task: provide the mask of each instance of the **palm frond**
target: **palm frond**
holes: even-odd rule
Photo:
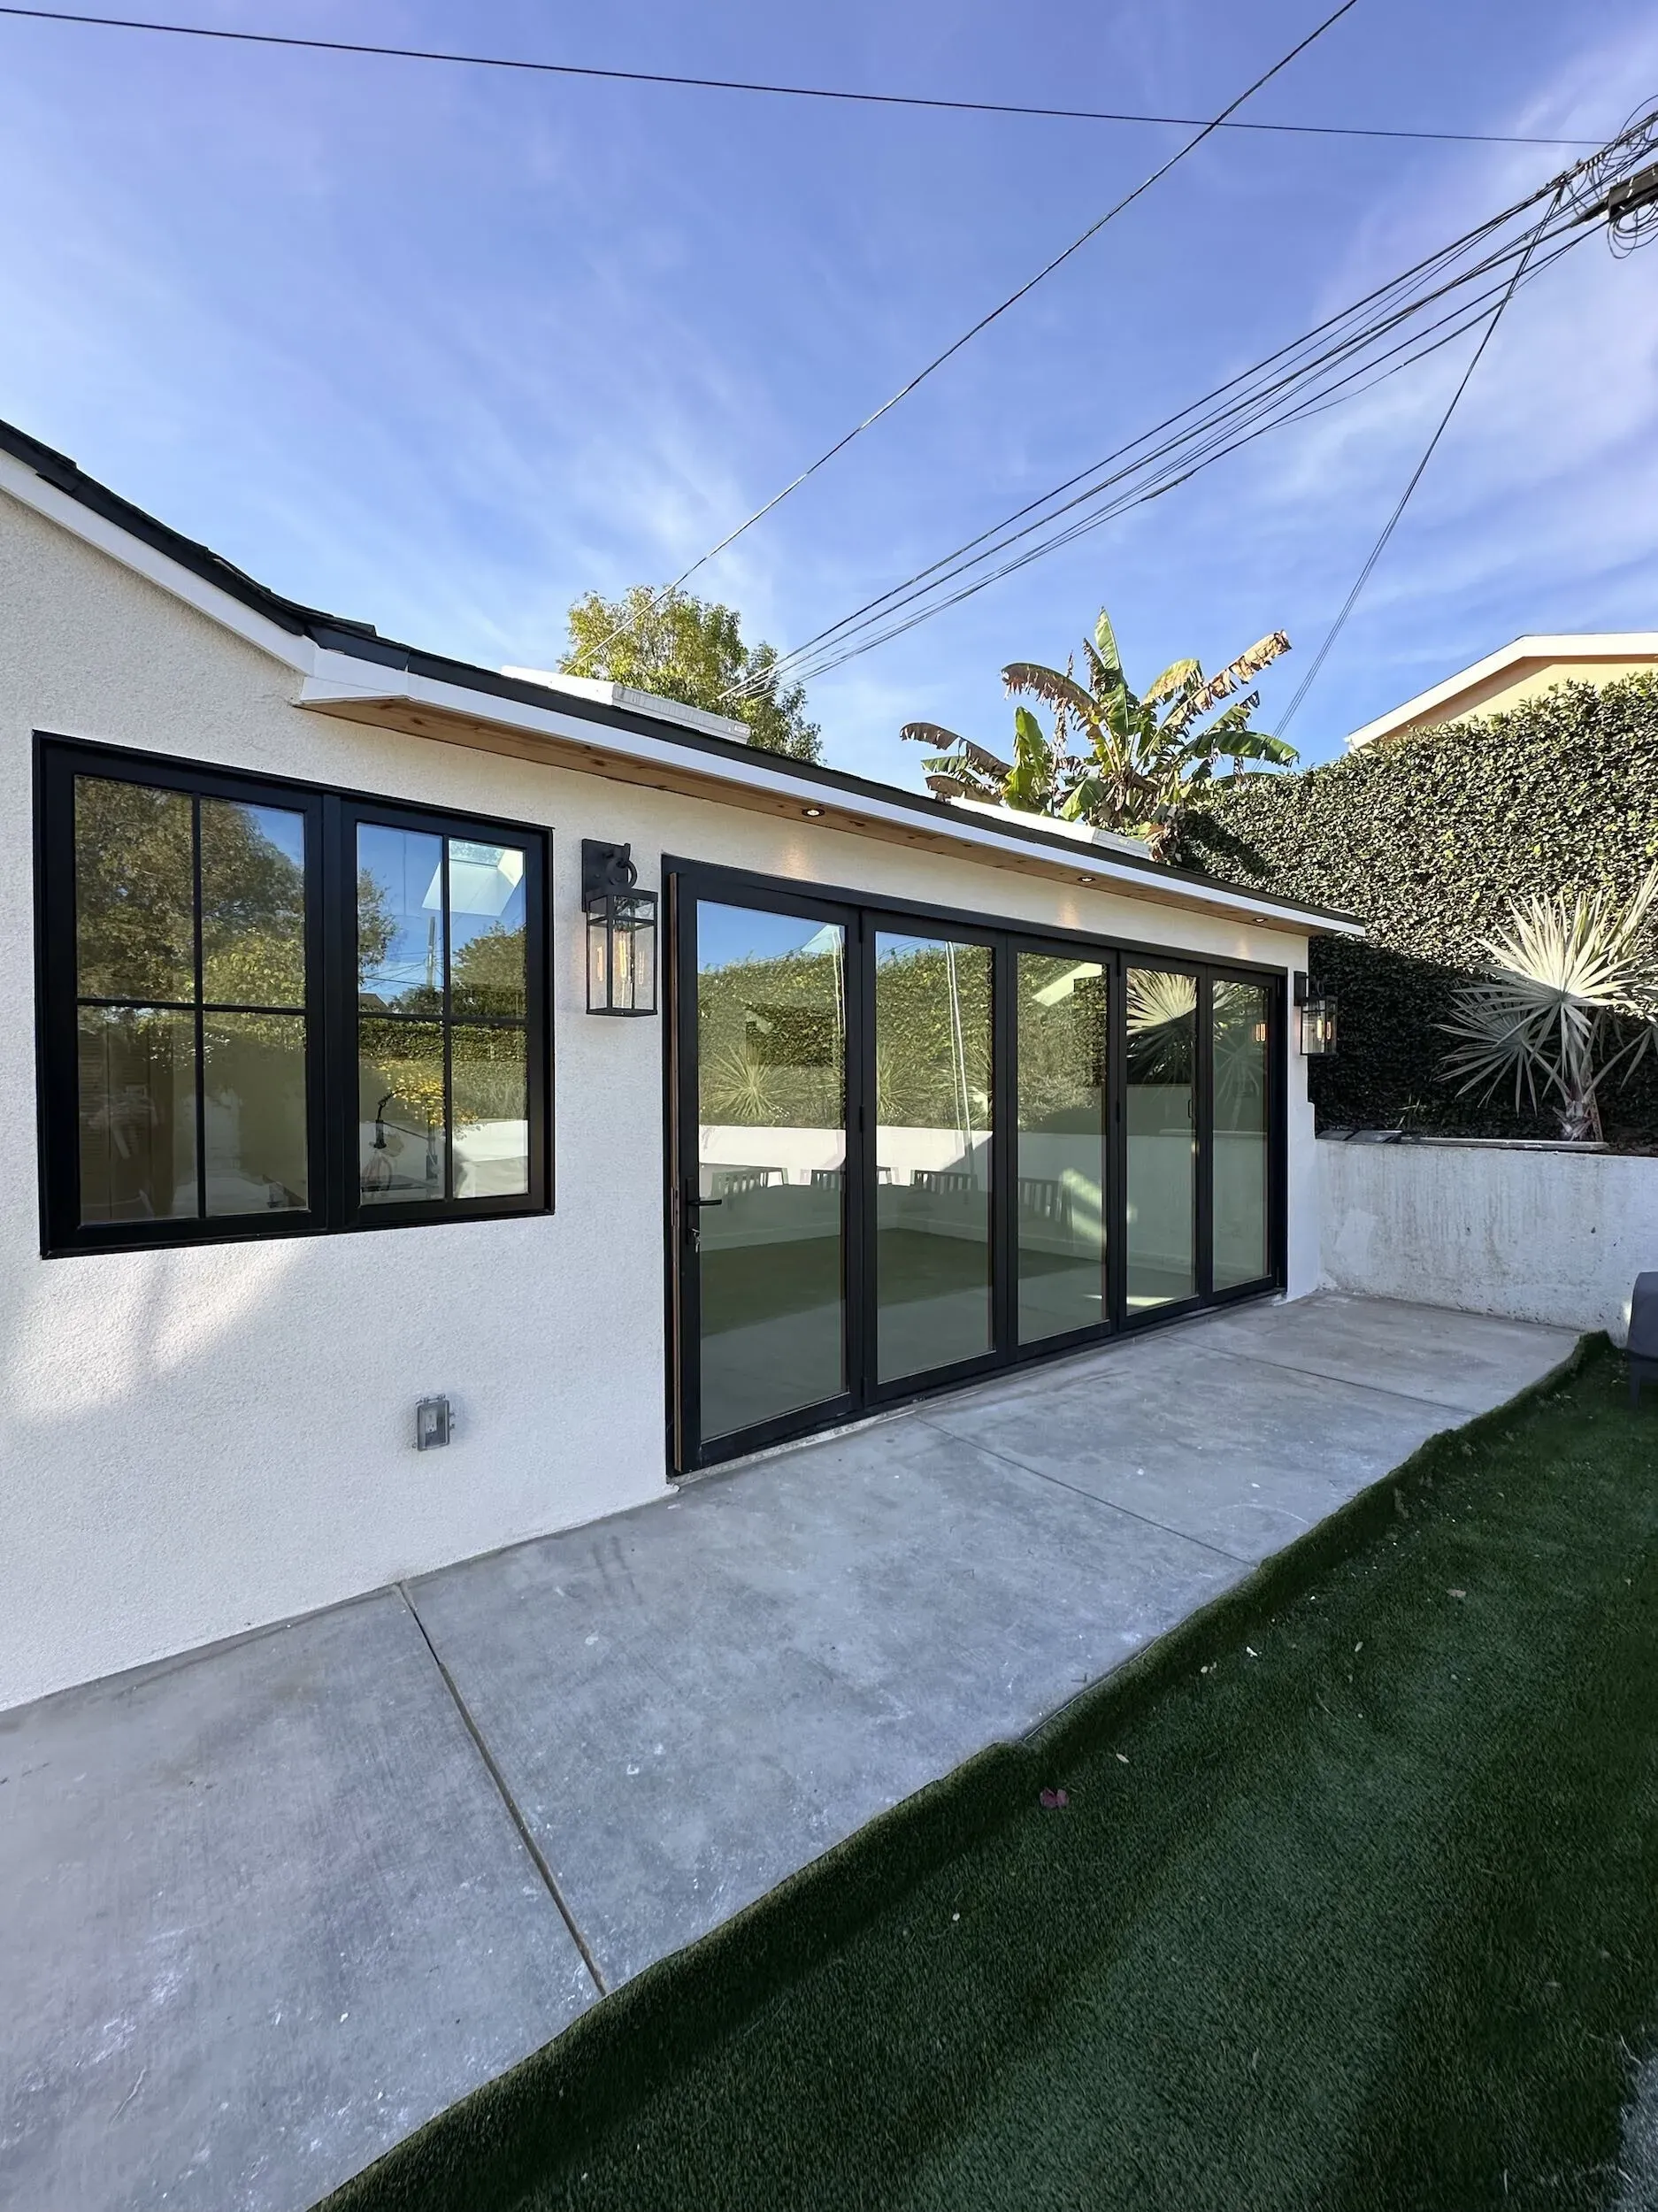
[[[1108,673],[1108,681],[1126,688],[1126,680],[1120,652],[1107,611],[1101,606],[1095,624],[1092,643]]]
[[[1094,699],[1071,675],[1039,664],[1016,662],[1002,668],[1002,679],[1006,691],[1012,696],[1024,693],[1037,696],[1055,708],[1066,708],[1086,722],[1093,719],[1098,710]]]
[[[1201,716],[1292,649],[1286,634],[1280,630],[1261,639],[1209,680],[1194,696],[1192,706],[1193,716]]]
[[[1194,691],[1202,687],[1201,664],[1194,658],[1186,658],[1171,664],[1155,679],[1141,695],[1141,703],[1150,705],[1186,691]]]
[[[1507,926],[1483,943],[1491,971],[1459,987],[1442,1031],[1453,1041],[1442,1065],[1461,1093],[1490,1096],[1512,1076],[1516,1105],[1552,1096],[1558,1102],[1568,1134],[1580,1134],[1598,1125],[1597,1090],[1620,1069],[1624,1079],[1658,1038],[1658,962],[1647,927],[1658,895],[1658,867],[1652,869],[1627,903],[1620,904],[1608,891],[1533,898],[1510,906]]]
[[[1031,710],[1020,706],[1015,712],[1015,761],[1004,782],[1003,794],[1008,804],[1033,812],[1043,811],[1054,795],[1056,772],[1055,750]]]

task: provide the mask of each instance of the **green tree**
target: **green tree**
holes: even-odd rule
[[[638,585],[614,601],[591,591],[571,605],[567,618],[568,648],[557,664],[560,672],[607,680],[747,723],[752,746],[815,763],[823,749],[819,727],[806,718],[803,687],[781,684],[771,645],[744,646],[737,611],[678,589],[664,594]]]
[[[1034,695],[1054,710],[1051,734],[1026,706],[1015,709],[1014,758],[1009,762],[935,724],[907,724],[902,738],[950,748],[925,762],[930,788],[944,798],[970,797],[1147,838],[1156,853],[1169,842],[1177,809],[1207,783],[1224,784],[1244,772],[1245,761],[1281,768],[1298,757],[1288,742],[1250,726],[1260,695],[1254,691],[1214,711],[1246,682],[1291,648],[1283,632],[1270,634],[1209,679],[1195,658],[1171,663],[1139,696],[1128,686],[1109,614],[1101,608],[1092,639],[1083,641],[1086,684],[1076,680],[1074,657],[1063,672],[1039,664],[1016,661],[1002,672],[1009,694]]]

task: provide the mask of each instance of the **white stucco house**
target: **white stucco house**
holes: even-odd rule
[[[14,1046],[0,1064],[16,1171],[4,1190],[4,1474],[0,1480],[0,1708],[272,1622],[488,1549],[639,1504],[703,1467],[905,1398],[1237,1299],[1309,1292],[1319,1277],[1318,1178],[1292,986],[1309,934],[1351,922],[1049,828],[999,819],[748,748],[738,726],[610,685],[464,666],[280,598],[18,432],[0,427],[0,768],[11,844],[0,901],[0,992]]]

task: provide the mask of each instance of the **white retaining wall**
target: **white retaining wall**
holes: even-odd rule
[[[1323,1271],[1327,1284],[1344,1290],[1539,1321],[1585,1331],[1603,1327],[1621,1344],[1627,1334],[1630,1294],[1637,1273],[1658,1268],[1658,1158],[1577,1150],[1447,1141],[1375,1145],[1323,1140],[1316,1144],[1321,1204]]]

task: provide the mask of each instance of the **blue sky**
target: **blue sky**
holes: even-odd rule
[[[0,19],[0,412],[282,591],[484,664],[550,663],[573,595],[670,577],[1101,212],[1177,142],[1168,130],[879,111],[293,54]],[[1566,158],[1546,150],[1237,137],[1215,140],[698,580],[742,610],[747,634],[791,644],[1545,178]],[[1308,758],[1330,757],[1347,729],[1523,631],[1658,626],[1658,251],[1618,263],[1593,242],[1520,298],[1293,733]],[[1299,649],[1263,680],[1270,727],[1409,472],[1461,365],[1447,357],[1223,467],[813,686],[810,700],[835,764],[913,783],[921,772],[897,726],[926,717],[995,742],[1010,724],[997,672],[1013,657],[1060,659],[1106,602],[1134,676],[1191,651],[1211,665],[1279,626]],[[617,0],[609,7],[199,2],[187,20],[618,65],[1068,104],[1212,111],[1319,19],[1319,5],[915,4],[802,12]],[[1658,91],[1658,18],[1623,0],[1567,10],[1539,0],[1367,0],[1259,98],[1261,117],[1601,135]]]

